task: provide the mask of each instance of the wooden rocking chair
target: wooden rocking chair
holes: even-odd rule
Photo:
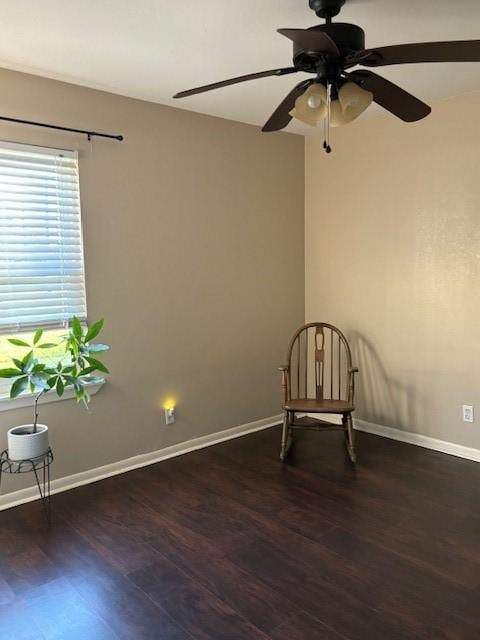
[[[280,458],[283,462],[288,455],[293,442],[293,431],[297,429],[336,430],[344,430],[346,447],[352,464],[356,461],[352,415],[354,408],[354,393],[355,375],[359,368],[353,367],[350,348],[344,335],[338,328],[326,323],[309,323],[300,328],[292,338],[287,353],[287,364],[281,367],[284,417],[283,423]],[[296,417],[300,414],[340,414],[342,419],[341,426],[321,419],[304,416]]]

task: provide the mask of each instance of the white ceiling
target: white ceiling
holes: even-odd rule
[[[160,103],[244,122],[262,125],[300,76],[273,77],[242,84],[181,100],[172,100],[171,95],[177,91],[247,73],[291,65],[291,42],[275,32],[280,27],[308,27],[319,22],[305,0],[44,0],[0,0],[2,31],[0,42],[0,66],[32,73]],[[419,41],[480,38],[480,0],[347,0],[340,19],[361,25],[366,32],[367,47]],[[427,102],[480,88],[480,63],[416,65],[386,68],[380,72]],[[291,124],[288,129],[301,133],[305,131]]]

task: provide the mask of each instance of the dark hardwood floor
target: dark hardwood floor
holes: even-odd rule
[[[370,435],[358,434],[358,464],[354,470],[344,454],[342,433],[299,433],[288,465],[278,461],[279,429],[273,428],[52,497],[51,530],[46,527],[38,502],[0,513],[0,640],[143,640],[408,640],[478,640],[480,636],[480,465]]]

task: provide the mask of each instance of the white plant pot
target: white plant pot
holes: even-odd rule
[[[36,433],[33,433],[33,424],[28,424],[17,426],[10,429],[7,434],[8,446],[8,454],[10,459],[16,461],[21,460],[38,458],[46,453],[49,447],[48,436],[48,426],[41,424],[37,424],[37,428]]]

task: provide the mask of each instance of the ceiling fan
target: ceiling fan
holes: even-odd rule
[[[330,127],[348,123],[360,115],[373,101],[405,122],[419,121],[431,113],[430,107],[395,84],[367,69],[349,70],[358,65],[365,67],[378,67],[397,64],[445,62],[480,62],[480,40],[418,43],[411,43],[365,49],[365,33],[359,26],[346,23],[333,23],[333,19],[340,11],[346,0],[309,0],[309,6],[325,23],[305,29],[278,29],[279,33],[293,42],[293,66],[254,73],[195,88],[177,93],[173,98],[182,98],[238,83],[270,76],[280,76],[301,72],[315,74],[312,78],[305,79],[296,85],[280,104],[263,127],[262,131],[269,132],[280,130],[287,126],[292,117],[313,126],[325,122],[326,141],[324,145],[327,152],[331,151],[328,139]]]

